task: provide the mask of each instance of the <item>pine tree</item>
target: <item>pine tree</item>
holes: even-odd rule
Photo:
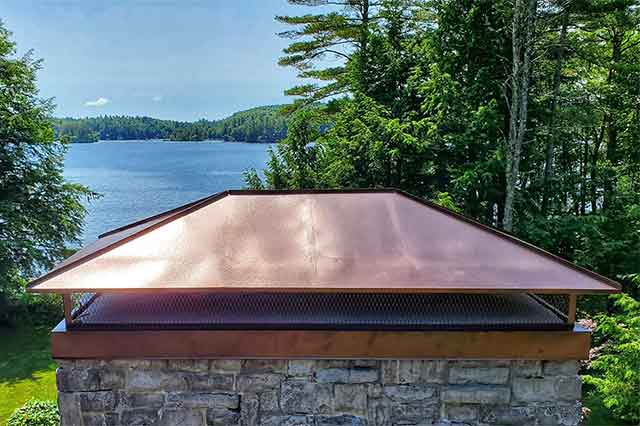
[[[292,5],[331,8],[336,9],[330,12],[297,16],[276,16],[277,21],[295,27],[294,29],[282,32],[278,35],[293,41],[284,51],[284,55],[279,61],[280,66],[290,66],[297,69],[299,78],[313,80],[313,82],[296,86],[285,91],[287,95],[299,97],[293,108],[302,107],[331,97],[349,92],[353,74],[349,73],[349,69],[357,54],[360,68],[365,68],[368,56],[370,29],[373,23],[380,19],[377,14],[381,1],[367,0],[288,0]],[[327,61],[338,62],[333,66],[328,66]]]

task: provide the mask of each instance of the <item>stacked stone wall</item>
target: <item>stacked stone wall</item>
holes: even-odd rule
[[[577,362],[412,360],[162,360],[60,361],[57,373],[58,396],[63,426],[151,425],[208,426],[236,425],[253,426],[349,426],[434,425],[481,426],[507,425],[574,426],[579,423],[581,386]]]

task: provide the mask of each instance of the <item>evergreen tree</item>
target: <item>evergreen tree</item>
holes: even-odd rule
[[[63,160],[66,149],[66,142],[55,139],[50,117],[53,106],[50,101],[39,98],[36,83],[36,73],[41,65],[40,61],[33,60],[30,53],[20,57],[16,56],[15,44],[11,41],[9,32],[0,22],[0,302],[8,300],[22,291],[22,285],[40,271],[49,268],[65,254],[65,248],[68,243],[78,241],[85,213],[81,200],[94,194],[81,185],[66,182],[62,175]]]
[[[293,108],[303,106],[325,99],[349,92],[352,78],[359,73],[349,73],[350,65],[356,54],[360,72],[365,67],[368,59],[370,28],[379,18],[377,14],[381,1],[369,0],[288,0],[292,5],[322,7],[323,13],[294,16],[277,16],[276,20],[296,28],[282,32],[280,36],[292,40],[291,44],[283,50],[285,55],[278,61],[280,65],[294,67],[298,72],[298,76],[303,79],[312,79],[312,83],[299,85],[287,90],[285,94],[299,97]],[[337,65],[329,66],[326,60],[337,61]],[[331,11],[324,11],[329,7]]]

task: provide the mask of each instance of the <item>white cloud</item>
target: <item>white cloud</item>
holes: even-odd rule
[[[86,101],[84,105],[88,107],[102,107],[110,103],[109,99],[103,97],[99,97],[99,98],[93,101]]]
[[[161,102],[163,100],[163,96],[161,95],[156,95],[151,98],[153,102]]]

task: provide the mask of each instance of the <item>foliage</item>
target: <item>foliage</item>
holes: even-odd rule
[[[22,326],[26,325],[35,326],[43,326],[52,327],[63,318],[63,314],[62,299],[60,295],[52,294],[34,294],[23,292],[17,292],[12,298],[5,301],[6,305],[2,307],[2,313],[1,322],[10,326]]]
[[[600,350],[600,354],[591,362],[590,369],[594,374],[585,377],[585,382],[594,386],[603,399],[604,405],[608,408],[620,419],[627,421],[640,422],[640,363],[640,302],[625,294],[610,296],[614,301],[615,312],[610,315],[602,313],[596,315],[597,328],[594,333],[594,339],[603,346]]]
[[[356,1],[290,0],[291,4],[314,7],[319,13],[277,18],[294,29],[283,34],[292,39],[279,63],[297,68],[300,77],[313,81],[286,92],[295,97],[292,110],[305,110],[328,96],[331,102],[316,109],[330,126],[319,134],[311,128],[279,145],[264,171],[265,180],[255,171],[246,176],[254,188],[345,187],[396,186],[492,226],[506,228],[519,237],[615,280],[638,271],[640,255],[640,46],[640,2],[636,0],[533,1],[479,0],[404,0]],[[625,295],[617,301],[594,297],[582,299],[579,310],[584,316],[598,318],[599,332],[610,354],[593,364],[597,395],[619,419],[637,418],[637,361],[638,336],[630,331],[634,322],[628,306],[640,299],[639,289],[623,279]],[[338,58],[338,66],[327,67],[326,58]],[[306,178],[303,186],[296,175]]]
[[[55,376],[56,364],[51,358],[50,338],[51,325],[40,327],[0,328],[0,402],[0,425],[4,425],[7,420],[14,410],[20,407],[31,399],[50,400],[56,398],[56,380]]]
[[[287,126],[286,117],[280,112],[281,106],[275,105],[255,108],[235,113],[229,117],[216,121],[202,120],[191,122],[185,122],[166,120],[161,120],[148,117],[106,116],[91,118],[64,118],[55,120],[56,132],[57,137],[66,136],[76,143],[87,142],[94,142],[98,140],[159,139],[166,139],[180,141],[188,141],[218,139],[230,141],[253,142],[277,142],[286,136]]]
[[[294,28],[280,33],[281,37],[292,40],[289,46],[284,49],[284,56],[280,58],[279,65],[296,68],[299,78],[310,80],[310,82],[288,89],[285,93],[299,98],[296,106],[305,106],[336,95],[345,93],[348,89],[350,76],[344,60],[349,60],[354,50],[365,49],[368,38],[368,27],[371,16],[372,9],[370,0],[335,0],[331,5],[339,7],[340,11],[331,11],[327,13],[309,14],[298,16],[276,16],[276,20]],[[288,0],[294,5],[326,7],[326,1]],[[325,66],[327,60],[338,61],[338,65]]]
[[[16,49],[8,31],[0,24],[0,305],[13,305],[21,294],[26,281],[43,269],[47,269],[64,256],[66,244],[78,241],[85,213],[81,200],[96,195],[83,186],[65,181],[62,174],[63,161],[67,146],[64,140],[55,140],[50,116],[53,106],[50,101],[39,98],[36,83],[36,74],[41,62],[32,59],[30,53],[20,57],[16,56]]]
[[[59,426],[60,422],[60,416],[56,401],[43,401],[34,399],[29,401],[22,407],[15,410],[7,422],[7,426]]]

